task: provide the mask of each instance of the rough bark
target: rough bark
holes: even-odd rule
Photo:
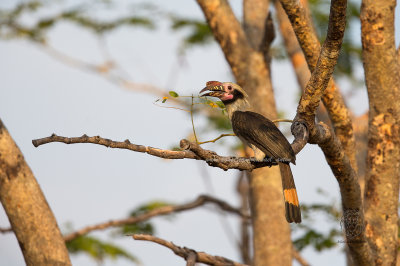
[[[350,161],[354,169],[357,170],[357,167],[355,155],[355,141],[353,132],[351,116],[349,111],[338,88],[333,80],[332,80],[323,95],[322,100],[327,110],[336,134],[341,142]],[[313,72],[318,62],[318,56],[320,53],[321,47],[306,5],[301,4],[299,1],[285,0],[280,0],[281,4],[288,16],[299,43],[302,49],[308,64],[310,71]]]
[[[277,20],[279,24],[279,29],[283,39],[285,48],[289,58],[291,61],[301,92],[304,92],[306,86],[311,76],[311,73],[309,68],[305,57],[294,32],[291,24],[288,18],[279,1],[274,2],[275,5]],[[317,110],[317,117],[318,121],[322,121],[332,127],[328,112],[324,105],[320,105]],[[308,6],[307,4],[307,0],[303,0],[302,2],[304,6]],[[304,9],[308,10],[307,8]]]
[[[371,260],[370,251],[366,239],[364,230],[354,230],[354,227],[363,229],[364,219],[360,189],[354,169],[346,153],[342,143],[330,130],[327,126],[321,125],[315,125],[315,114],[321,98],[324,94],[333,73],[333,69],[336,64],[340,49],[345,27],[345,15],[347,2],[344,0],[331,1],[330,16],[327,37],[321,49],[320,55],[311,77],[302,96],[299,104],[295,121],[305,121],[310,132],[309,143],[317,143],[323,151],[327,161],[339,184],[342,198],[342,203],[344,214],[346,235],[352,237],[347,242],[352,257],[356,265],[371,265]],[[287,13],[292,15],[301,10],[301,7],[295,6],[294,10],[288,10],[293,3],[297,4],[297,1],[291,1],[281,0],[281,3],[290,4],[285,7]],[[296,23],[293,15],[291,21],[297,35],[301,44],[300,34],[295,30],[304,30],[304,28],[297,26],[302,23]],[[346,216],[352,214],[356,217],[355,224],[351,218]]]
[[[12,229],[16,236],[27,265],[71,265],[66,247],[54,216],[34,176],[29,167],[26,163],[22,154],[4,126],[0,119],[0,200],[5,210],[11,225]]]
[[[236,79],[237,83],[244,88],[249,95],[254,110],[273,120],[276,116],[276,109],[270,77],[270,70],[268,62],[268,47],[273,37],[271,26],[268,22],[268,10],[252,8],[254,0],[244,4],[244,23],[247,31],[245,32],[236,18],[226,0],[197,0],[216,39],[220,45]],[[254,265],[291,265],[291,250],[290,229],[285,219],[280,176],[280,170],[276,167],[253,170],[249,178],[252,215],[253,217]],[[268,7],[268,1],[258,1],[261,6]]]
[[[366,230],[368,241],[373,251],[375,265],[395,265],[398,243],[398,201],[399,195],[400,159],[400,73],[399,64],[397,58],[394,37],[394,16],[396,1],[368,0],[363,0],[361,8],[362,41],[364,70],[369,102],[369,121],[368,140],[367,169],[365,189]]]

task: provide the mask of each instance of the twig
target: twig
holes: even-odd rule
[[[202,263],[210,265],[221,266],[245,266],[245,264],[238,263],[226,258],[218,256],[213,256],[203,252],[198,252],[192,249],[185,247],[181,247],[177,246],[171,242],[165,240],[151,235],[139,234],[132,235],[133,239],[137,240],[141,240],[150,241],[161,245],[166,247],[170,249],[177,255],[187,260],[190,256],[192,260],[193,258],[191,254],[196,254],[196,262]]]
[[[293,246],[292,253],[292,255],[295,260],[302,266],[310,266],[310,265],[301,255]]]
[[[185,204],[179,205],[174,205],[164,206],[137,216],[131,217],[124,219],[117,220],[113,220],[95,225],[85,227],[73,233],[64,236],[64,241],[70,241],[78,237],[86,234],[93,231],[98,230],[103,230],[112,227],[116,227],[125,225],[132,224],[144,221],[156,216],[160,216],[184,211],[196,208],[204,205],[208,203],[212,203],[218,206],[220,209],[249,219],[249,215],[244,213],[240,210],[223,201],[213,197],[205,195],[201,195],[195,200]]]
[[[89,143],[101,145],[111,148],[127,149],[132,151],[146,153],[158,157],[166,159],[193,159],[206,161],[211,166],[220,168],[224,170],[233,169],[244,170],[248,170],[250,171],[257,168],[268,166],[277,165],[277,161],[267,158],[263,161],[256,161],[250,158],[226,156],[220,156],[216,153],[212,151],[203,149],[196,143],[184,139],[180,141],[181,151],[164,150],[147,146],[132,144],[128,139],[123,142],[114,141],[109,139],[101,138],[100,136],[90,137],[86,135],[80,137],[76,137],[68,138],[70,137],[57,136],[56,134],[52,134],[51,136],[31,141],[35,147],[45,144],[55,142],[59,142],[67,144],[85,143]]]
[[[0,233],[9,233],[13,232],[12,228],[11,227],[9,228],[0,228]]]
[[[183,111],[191,113],[191,112],[192,111],[188,110],[182,108],[171,106],[165,106],[157,104],[157,102],[154,102],[152,103],[158,107],[170,109],[174,109]]]
[[[218,140],[224,137],[229,136],[236,136],[236,135],[232,133],[230,134],[222,134],[216,138],[212,140],[202,142],[198,142],[199,146],[201,144],[210,143],[214,143]]]
[[[276,119],[271,121],[274,123],[285,122],[293,123],[293,120],[287,119]]]
[[[199,143],[197,137],[194,124],[193,117],[193,101],[194,99],[192,94],[191,101],[191,106],[190,110],[191,120],[193,132],[195,139],[196,143]]]
[[[210,143],[214,143],[218,140],[224,137],[229,136],[237,136],[233,133],[229,133],[231,134],[222,134],[216,138],[208,141],[200,142],[196,142],[200,145],[201,144]],[[293,121],[294,120],[286,119],[276,119],[271,121],[274,123],[283,122],[288,122],[292,123]]]

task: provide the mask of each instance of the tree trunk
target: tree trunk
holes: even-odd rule
[[[54,216],[34,176],[29,167],[26,163],[22,154],[4,126],[0,119],[0,200],[5,210],[13,230],[17,238],[25,260],[27,265],[71,265],[69,258],[68,252]]]
[[[400,74],[394,39],[394,16],[396,1],[368,0],[363,0],[361,10],[362,41],[364,70],[369,100],[369,120],[367,166],[365,189],[365,200],[366,234],[371,247],[376,265],[395,265],[398,243],[398,201],[399,197],[400,155]]]
[[[274,95],[270,78],[269,54],[269,46],[274,36],[271,20],[268,16],[269,0],[256,1],[248,0],[244,4],[244,26],[246,32],[237,20],[226,0],[197,0],[217,41],[220,45],[236,79],[237,83],[249,94],[253,110],[271,119],[276,118],[276,109]],[[254,170],[249,177],[253,228],[254,265],[291,265],[292,257],[292,245],[290,237],[290,228],[285,219],[280,173],[279,168],[274,167]],[[256,5],[263,8],[254,8]]]

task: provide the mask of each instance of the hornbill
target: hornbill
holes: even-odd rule
[[[301,223],[301,213],[296,189],[292,173],[289,164],[290,162],[295,164],[295,154],[291,146],[285,137],[272,121],[260,114],[250,111],[251,107],[247,93],[238,85],[230,82],[209,81],[206,85],[200,92],[201,96],[209,96],[219,98],[224,104],[234,132],[244,144],[252,148],[254,152],[254,156],[257,161],[262,161],[265,159],[277,161],[280,168],[285,206],[285,212],[286,220],[290,223]]]

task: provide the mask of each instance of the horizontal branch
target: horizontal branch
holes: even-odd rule
[[[153,217],[165,215],[184,211],[196,208],[204,205],[208,203],[212,203],[219,207],[220,209],[249,219],[249,215],[244,213],[239,209],[232,206],[224,201],[218,199],[210,196],[205,195],[201,195],[195,200],[185,204],[179,205],[174,205],[164,206],[137,216],[131,217],[125,219],[113,220],[95,225],[85,227],[73,233],[64,236],[64,241],[70,241],[78,237],[86,234],[93,231],[98,230],[103,230],[112,227],[116,227],[141,222],[149,219]]]
[[[85,134],[80,137],[68,137],[58,136],[55,134],[53,134],[49,137],[33,140],[32,142],[35,147],[41,146],[41,145],[54,142],[58,142],[68,144],[85,143],[89,143],[101,145],[111,148],[125,149],[137,152],[146,153],[158,157],[166,159],[182,159],[186,158],[191,159],[200,159],[192,152],[184,150],[185,151],[180,151],[164,150],[147,146],[132,144],[128,139],[123,142],[115,141],[108,139],[103,138],[99,136],[90,137]]]
[[[171,242],[151,235],[139,234],[135,234],[131,236],[136,240],[141,240],[150,241],[161,245],[166,247],[170,249],[177,255],[185,259],[186,260],[191,257],[193,260],[193,252],[196,256],[196,262],[202,263],[210,265],[221,266],[245,266],[245,264],[238,263],[226,258],[218,256],[213,256],[203,252],[199,252],[189,248],[185,247],[180,247],[176,245]]]
[[[58,142],[67,144],[88,143],[101,145],[110,148],[115,148],[131,150],[132,151],[146,153],[158,157],[166,159],[191,159],[202,160],[211,166],[220,168],[224,170],[232,169],[243,170],[248,170],[250,171],[257,168],[268,166],[277,165],[277,161],[270,159],[266,159],[260,162],[250,158],[227,156],[221,156],[212,151],[203,149],[197,144],[184,139],[180,141],[181,151],[164,150],[147,146],[133,144],[128,140],[121,142],[103,138],[99,136],[89,137],[86,134],[80,137],[65,137],[52,134],[51,136],[39,139],[32,140],[33,145],[36,147],[49,143]]]

